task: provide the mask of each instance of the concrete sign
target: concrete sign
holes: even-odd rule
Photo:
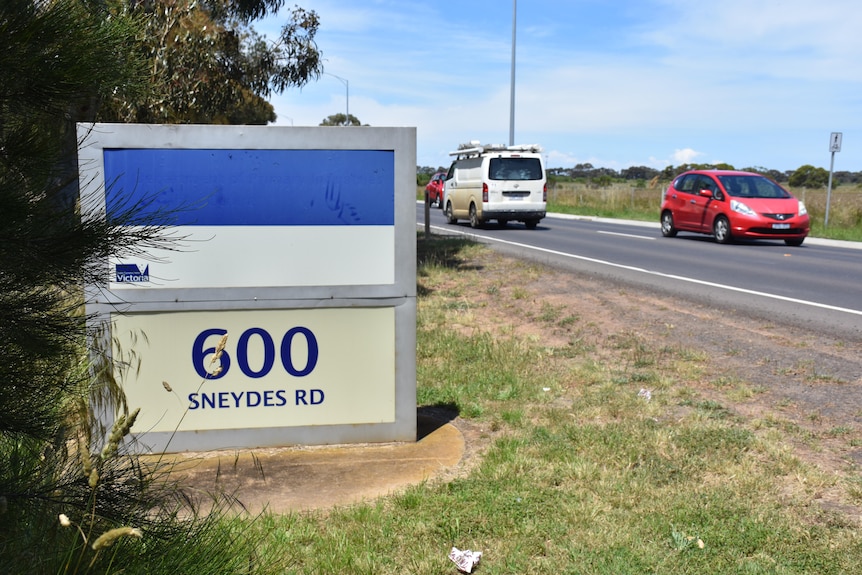
[[[91,217],[113,217],[135,205],[129,224],[162,226],[170,243],[141,246],[132,254],[107,262],[104,285],[87,287],[87,310],[106,331],[104,346],[111,349],[130,408],[141,407],[134,436],[141,451],[174,451],[286,445],[415,440],[415,130],[411,128],[323,128],[80,124],[79,162],[84,213]]]

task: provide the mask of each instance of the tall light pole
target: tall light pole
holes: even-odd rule
[[[517,0],[513,0],[513,14],[512,37],[511,75],[510,96],[510,115],[509,138],[509,145],[514,146],[514,129],[515,107],[515,73],[516,51],[516,24]]]
[[[348,80],[339,76],[330,73],[324,72],[324,74],[329,75],[337,79],[342,82],[345,86],[346,94],[346,108],[345,125],[350,125],[349,104],[349,84]]]

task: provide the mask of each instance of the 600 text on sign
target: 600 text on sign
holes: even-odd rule
[[[303,377],[309,375],[315,368],[318,362],[319,351],[317,339],[307,327],[294,327],[288,330],[281,339],[277,355],[275,341],[265,329],[252,327],[244,331],[237,340],[235,356],[237,366],[244,375],[250,378],[262,378],[269,374],[274,367],[278,355],[281,360],[281,364],[288,374],[295,377]],[[192,362],[197,373],[201,378],[213,380],[223,377],[227,374],[232,364],[231,354],[225,349],[220,357],[221,369],[216,375],[207,371],[208,357],[216,353],[216,346],[206,347],[209,338],[220,338],[228,332],[224,329],[214,328],[202,331],[195,339],[192,350]],[[304,366],[298,368],[294,363],[292,352],[296,337],[304,338],[307,350],[307,356]],[[262,364],[259,368],[251,367],[249,360],[249,348],[253,341],[257,341],[262,350]]]

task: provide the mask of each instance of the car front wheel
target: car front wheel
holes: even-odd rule
[[[729,222],[725,216],[718,216],[713,223],[713,233],[718,244],[727,244],[732,242],[732,237]]]
[[[661,232],[664,237],[674,237],[677,235],[677,231],[674,225],[672,212],[667,211],[661,214]]]
[[[801,246],[805,238],[801,238],[784,239],[786,245],[796,247]]]

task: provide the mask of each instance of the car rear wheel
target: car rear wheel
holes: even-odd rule
[[[453,213],[451,202],[447,202],[445,208],[444,213],[448,224],[453,224],[457,223],[457,219]]]
[[[475,204],[471,204],[469,210],[469,214],[470,226],[475,229],[480,227],[481,223],[478,216],[477,210]]]
[[[713,233],[718,244],[727,244],[732,242],[732,237],[729,222],[726,217],[720,215],[715,220],[713,224]]]
[[[525,220],[525,225],[527,229],[534,229],[537,227],[539,220],[535,219]]]
[[[661,216],[661,232],[664,237],[674,237],[677,235],[677,231],[674,225],[672,212],[666,210]]]
[[[796,247],[801,246],[805,238],[804,237],[802,238],[798,238],[786,239],[784,240],[786,245]]]

